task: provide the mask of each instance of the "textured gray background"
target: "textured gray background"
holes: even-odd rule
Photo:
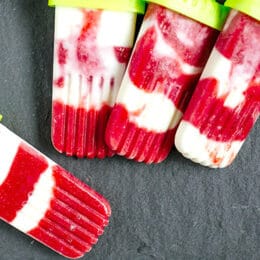
[[[47,0],[0,0],[0,111],[4,116],[3,123],[37,148],[108,198],[111,203],[113,213],[110,224],[96,246],[83,259],[178,259],[235,259],[260,259],[260,171],[259,167],[260,121],[254,128],[233,165],[223,170],[214,170],[199,166],[185,159],[175,151],[162,164],[149,166],[118,157],[102,160],[95,160],[68,158],[57,153],[53,148],[50,141],[50,117],[51,103],[52,57],[54,10],[47,7]],[[0,220],[0,260],[21,259],[58,260],[63,258]]]

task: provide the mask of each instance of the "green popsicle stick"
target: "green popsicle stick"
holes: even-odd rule
[[[119,11],[125,11],[144,14],[145,10],[145,1],[143,0],[49,0],[48,2],[49,6],[53,7],[54,6],[76,7],[78,7],[94,9],[103,9]]]
[[[232,8],[240,11],[254,18],[259,21],[260,21],[260,1],[258,0],[227,0],[225,3],[225,5]]]
[[[214,0],[145,0],[148,2],[155,3],[163,6],[180,13],[191,18],[209,26],[218,30],[222,29],[225,22],[230,9],[218,3]]]

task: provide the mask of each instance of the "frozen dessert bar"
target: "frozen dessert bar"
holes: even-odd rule
[[[55,148],[60,152],[70,156],[93,158],[96,157],[101,158],[114,155],[104,142],[104,136],[107,120],[116,97],[132,49],[135,33],[137,13],[144,11],[144,4],[141,0],[127,1],[98,1],[94,0],[86,1],[82,0],[78,1],[48,1],[51,6],[56,6],[55,11],[54,67],[53,72],[53,93],[52,116],[52,141]]]
[[[0,218],[11,225],[54,250],[65,257],[72,258],[77,258],[83,256],[86,252],[90,251],[93,245],[97,243],[98,238],[104,231],[104,229],[108,224],[111,211],[109,203],[103,197],[51,160],[9,130],[0,123],[0,156],[1,160],[0,175]]]
[[[253,126],[259,116],[260,110],[260,21],[259,5],[254,1],[226,1],[226,5],[234,8],[230,13],[224,28],[219,37],[201,77],[194,94],[181,122],[176,135],[175,141],[177,149],[185,156],[204,165],[211,167],[226,167],[232,163]]]

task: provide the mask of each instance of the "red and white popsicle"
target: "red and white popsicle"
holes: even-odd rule
[[[98,238],[104,231],[104,229],[108,224],[111,211],[109,203],[102,196],[45,156],[1,124],[0,125],[0,158],[1,163],[0,170],[0,218],[11,225],[42,243],[64,256],[70,258],[77,258],[83,256],[86,252],[90,251],[93,245],[97,243]]]
[[[177,131],[175,141],[177,149],[185,156],[197,162],[210,167],[225,167],[231,164],[260,114],[260,12],[258,20],[244,13],[232,9],[225,26],[218,39],[189,105],[181,123]],[[243,2],[249,4],[248,0]],[[243,1],[237,1],[238,4]]]
[[[193,8],[207,10],[207,6],[199,2],[197,7],[186,1],[176,1],[176,6],[172,8],[167,8],[157,4],[149,3],[147,11],[125,75],[122,82],[116,102],[109,119],[106,134],[106,141],[109,147],[118,154],[141,162],[152,163],[159,163],[167,157],[173,145],[176,128],[182,116],[191,95],[218,35],[218,30],[173,10],[179,9],[178,4],[182,4],[184,13],[188,12]],[[210,1],[210,5],[219,7],[217,3]],[[174,0],[170,3],[174,6]],[[169,3],[170,1],[160,1]]]
[[[137,6],[144,6],[143,1],[122,1],[121,5],[125,2],[126,10],[122,11],[57,6],[55,13],[54,67],[53,76],[52,133],[52,141],[54,146],[58,151],[70,156],[93,158],[95,157],[102,158],[115,154],[106,146],[104,139],[104,134],[107,120],[116,97],[127,63],[129,59],[134,40],[137,11],[131,11],[126,8]],[[110,5],[104,1],[85,1],[81,1],[86,6],[91,3],[98,6],[103,2],[105,6]],[[65,1],[51,1],[60,3]],[[113,0],[110,4],[117,1]],[[137,5],[137,2],[143,3]]]

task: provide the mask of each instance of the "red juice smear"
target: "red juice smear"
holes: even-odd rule
[[[53,85],[54,83],[54,86],[61,88],[64,86],[64,81],[65,81],[64,77],[60,76],[62,77],[57,78],[59,79],[54,80]]]
[[[231,70],[226,72],[228,75],[227,92],[222,96],[218,96],[218,88],[220,83],[218,79],[213,76],[201,79],[198,84],[190,103],[186,111],[183,119],[190,122],[199,129],[202,134],[213,140],[222,142],[239,141],[244,141],[259,115],[260,111],[260,45],[255,43],[260,37],[260,23],[242,13],[234,13],[234,10],[230,15],[228,24],[220,35],[216,44],[216,49],[224,56],[230,60],[231,64]],[[231,90],[237,87],[237,77],[244,77],[243,72],[249,80],[247,87],[243,93],[244,97],[243,101],[233,108],[229,107],[224,104]]]
[[[58,51],[58,62],[61,66],[66,64],[67,62],[68,54],[68,50],[64,47],[63,42],[60,42],[58,48],[57,53]]]

